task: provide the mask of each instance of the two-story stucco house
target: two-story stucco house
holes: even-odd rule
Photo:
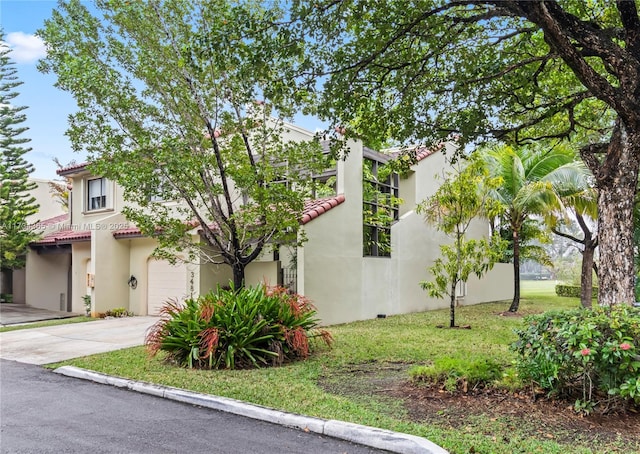
[[[446,163],[443,153],[425,150],[418,155],[418,161],[405,176],[392,175],[384,181],[374,178],[378,167],[389,159],[389,155],[371,150],[356,141],[348,141],[349,154],[325,175],[335,181],[333,194],[307,202],[301,222],[308,240],[301,247],[268,251],[246,268],[246,283],[250,285],[262,282],[287,285],[313,300],[324,325],[373,318],[380,314],[388,315],[448,307],[448,301],[431,299],[419,286],[419,282],[428,278],[426,269],[439,254],[439,245],[448,239],[431,227],[414,210],[416,204],[437,190],[436,174],[441,175]],[[232,276],[230,268],[222,265],[180,263],[176,265],[151,257],[157,241],[142,235],[136,227],[129,224],[120,211],[124,203],[122,189],[113,182],[92,174],[82,164],[59,170],[59,174],[73,180],[69,215],[41,239],[31,245],[32,250],[27,259],[27,303],[36,307],[83,312],[83,295],[91,295],[93,313],[98,314],[121,306],[139,315],[155,314],[167,298],[182,298],[205,293],[219,285],[227,285]],[[506,299],[512,296],[512,267],[507,264],[499,264],[481,280],[473,279],[460,292],[462,304],[469,304]],[[370,224],[364,214],[374,212],[385,203],[379,197],[373,201],[366,195],[372,184],[377,193],[390,194],[405,200],[399,207],[384,206],[392,212],[394,221],[386,228]],[[296,140],[310,140],[314,134],[289,124],[287,132]],[[488,235],[488,226],[479,221],[474,227],[473,236]],[[194,242],[199,240],[198,228],[192,230]],[[453,151],[453,144],[443,144],[444,148]]]

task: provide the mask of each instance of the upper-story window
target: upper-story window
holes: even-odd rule
[[[370,155],[364,158],[363,169],[363,256],[391,257],[391,225],[399,219],[399,175],[384,165],[383,159],[376,159],[375,153],[367,153]]]
[[[106,209],[108,206],[107,181],[105,178],[97,178],[93,179],[87,180],[87,211]]]
[[[149,195],[149,201],[154,202],[169,202],[175,200],[175,195],[172,191],[172,187],[170,182],[167,176],[160,173],[160,171],[155,171],[153,180],[150,183],[151,191]]]

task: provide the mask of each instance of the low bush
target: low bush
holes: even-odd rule
[[[411,378],[415,381],[426,382],[433,385],[437,385],[450,392],[458,391],[467,392],[472,389],[486,386],[497,380],[502,376],[503,366],[496,362],[490,359],[480,359],[472,360],[444,357],[436,359],[432,365],[424,366],[416,366],[409,371]]]
[[[587,412],[597,408],[601,413],[623,405],[640,405],[640,310],[621,304],[610,308],[598,307],[592,310],[581,309],[561,312],[550,312],[525,318],[526,327],[522,330],[515,330],[519,340],[511,346],[518,355],[516,366],[521,379],[543,389],[548,393],[576,399],[575,410]]]
[[[12,303],[13,301],[13,294],[10,294],[0,293],[0,302],[8,303]]]
[[[105,317],[114,317],[119,318],[126,317],[130,317],[135,316],[133,312],[129,311],[123,307],[119,307],[121,308],[110,309],[112,310],[108,310],[104,313]]]
[[[581,288],[579,285],[559,284],[555,286],[556,295],[566,297],[572,297],[581,298]],[[594,286],[592,288],[592,298],[597,298],[598,292],[598,287]]]
[[[197,299],[189,299],[182,303],[168,301],[161,310],[162,318],[149,330],[145,342],[149,352],[153,355],[160,351],[166,352],[169,360],[190,368],[225,368],[229,369],[280,365],[286,361],[307,357],[310,352],[310,338],[319,337],[329,346],[332,339],[327,330],[317,330],[316,310],[304,296],[290,293],[283,287],[256,286],[237,290],[220,288]]]

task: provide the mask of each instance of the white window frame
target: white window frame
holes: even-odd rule
[[[85,192],[85,212],[90,213],[113,209],[111,185],[110,181],[103,177],[99,177],[95,178],[89,178],[84,181]],[[92,188],[95,192],[96,187],[99,183],[99,194],[97,191],[92,194]],[[99,203],[94,203],[95,201]]]

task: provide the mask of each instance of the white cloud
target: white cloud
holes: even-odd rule
[[[34,35],[26,34],[22,32],[10,32],[5,37],[5,42],[12,50],[9,56],[13,58],[18,63],[31,63],[46,56],[46,49],[44,41],[40,38]]]

